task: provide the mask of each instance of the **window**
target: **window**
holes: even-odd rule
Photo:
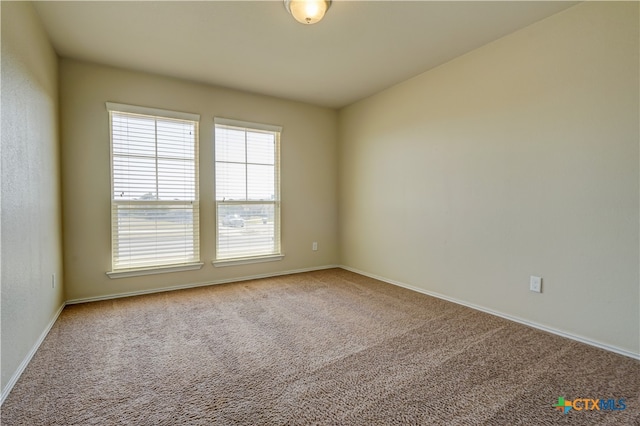
[[[280,239],[279,148],[281,127],[243,122],[219,118],[215,118],[215,179],[217,229],[215,266],[230,264],[257,261],[278,260],[282,258]]]
[[[198,143],[198,115],[182,113],[110,103],[106,103],[110,114],[112,187],[111,198],[112,241],[112,272],[107,274],[112,277],[167,271],[201,268],[199,249]]]

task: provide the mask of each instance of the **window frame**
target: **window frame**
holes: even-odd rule
[[[110,212],[111,232],[111,270],[106,273],[110,278],[120,278],[200,269],[203,265],[201,261],[199,216],[200,212],[199,179],[199,127],[200,115],[196,114],[110,102],[106,102],[106,108],[109,114],[110,166],[110,202],[111,208]],[[193,162],[194,166],[194,200],[117,200],[114,196],[115,191],[114,158],[114,137],[113,114],[119,114],[145,117],[156,121],[163,120],[176,120],[193,122],[194,126],[193,148],[194,152]],[[127,267],[116,265],[116,253],[118,245],[118,227],[116,226],[118,206],[172,205],[179,206],[192,205],[191,212],[193,216],[193,257],[185,262],[168,263],[160,262],[151,265]],[[156,162],[163,158],[156,153]],[[156,147],[158,142],[156,133]],[[156,180],[158,175],[156,169]]]
[[[216,267],[222,267],[283,260],[284,256],[282,245],[281,206],[282,202],[281,189],[281,161],[280,156],[282,127],[280,126],[223,118],[214,116],[214,142],[213,146],[214,166],[214,176],[217,176],[218,161],[216,157],[216,132],[219,126],[241,130],[248,132],[252,131],[273,133],[275,138],[274,143],[274,200],[218,200],[217,191],[218,180],[214,178],[214,187],[215,247],[214,259],[211,263]],[[219,208],[222,205],[273,205],[274,213],[274,239],[275,249],[273,253],[244,256],[226,257],[220,258],[220,225]],[[246,160],[242,163],[246,166],[253,163]]]

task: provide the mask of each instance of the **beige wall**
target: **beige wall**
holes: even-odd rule
[[[58,145],[57,70],[57,58],[44,33],[41,24],[30,3],[16,2],[1,2],[1,184],[1,371],[2,396],[23,361],[34,347],[63,303],[62,284],[62,246],[60,206],[60,177]],[[56,288],[52,288],[51,276],[55,273],[58,281]]]
[[[337,264],[337,112],[329,109],[147,74],[128,71],[63,59],[60,68],[60,90],[63,180],[65,289],[68,300],[210,282],[249,276],[325,266]],[[108,114],[104,104],[108,101],[201,114],[200,145],[201,255],[205,266],[200,270],[131,278],[111,279],[104,274],[110,269],[110,170]],[[212,141],[214,116],[283,126],[281,141],[282,242],[285,257],[283,261],[215,268],[209,263],[214,259],[215,235],[213,192],[213,158]],[[313,240],[319,242],[319,251],[311,250]]]
[[[588,3],[582,3],[340,111],[339,202],[341,262],[346,266],[638,354],[640,350],[639,277],[639,40],[638,3]],[[529,275],[543,276],[543,294],[536,294],[528,290]]]

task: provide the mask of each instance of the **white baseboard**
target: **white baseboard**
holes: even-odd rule
[[[66,305],[64,302],[54,315],[34,345],[18,367],[5,387],[2,391],[0,397],[0,405],[2,405],[16,383],[28,365],[53,326]]]
[[[135,296],[170,291],[222,284],[279,276],[335,268],[341,267],[337,265],[326,265],[321,266],[284,271],[275,272],[232,278],[203,282],[186,284],[152,289],[113,294],[101,296],[84,298],[73,299],[66,302],[67,305],[83,303]]]
[[[420,293],[464,306],[496,316],[528,326],[566,338],[577,341],[631,358],[640,360],[640,354],[629,351],[621,348],[596,341],[564,331],[553,328],[531,321],[487,308],[444,295],[383,277],[343,265],[338,266],[346,270],[375,279]]]

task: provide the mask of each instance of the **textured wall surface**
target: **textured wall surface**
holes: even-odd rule
[[[90,298],[114,294],[163,288],[333,265],[338,262],[337,231],[337,114],[335,110],[152,75],[62,59],[60,70],[60,103],[61,107],[64,226],[64,257],[67,299]],[[110,199],[110,150],[108,113],[105,106],[106,101],[200,114],[200,211],[201,257],[205,264],[201,270],[128,278],[110,279],[104,274],[111,269]],[[282,246],[285,257],[282,261],[216,268],[211,264],[215,250],[215,229],[213,193],[213,120],[215,116],[245,121],[283,126],[281,145]],[[311,251],[313,240],[319,243],[319,251]]]
[[[640,353],[639,280],[639,213],[638,2],[585,2],[550,17],[351,106],[340,112],[340,243],[343,265],[632,352]],[[543,294],[536,294],[528,290],[529,275],[543,276]]]
[[[57,58],[30,3],[24,2],[2,2],[1,99],[2,154],[1,159],[1,323],[2,393],[22,362],[35,345],[63,302],[61,207],[58,124]],[[52,289],[52,274],[56,274],[57,286]]]

